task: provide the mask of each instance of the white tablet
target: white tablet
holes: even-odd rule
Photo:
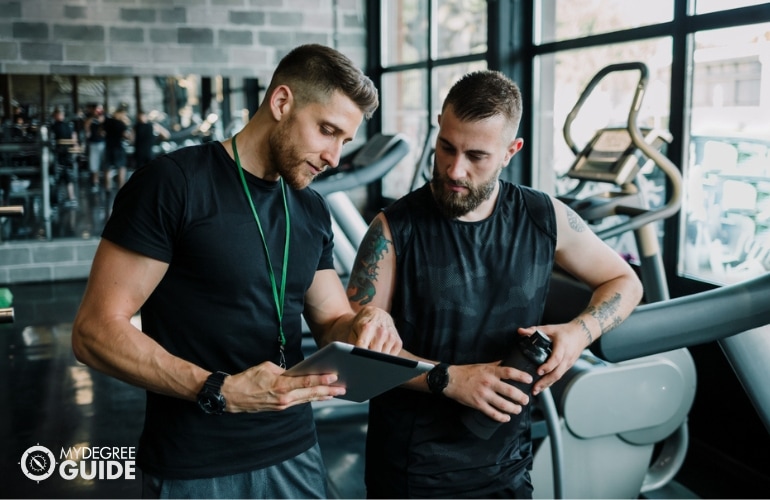
[[[363,402],[432,369],[434,364],[414,360],[357,347],[343,342],[332,342],[299,363],[287,370],[286,375],[295,376],[334,373],[339,377],[334,386],[346,386],[346,393],[338,398],[358,402]]]

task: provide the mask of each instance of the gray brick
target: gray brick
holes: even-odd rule
[[[21,63],[5,63],[4,72],[11,74],[50,74],[50,65],[46,62],[29,62],[25,61]]]
[[[63,60],[63,48],[60,44],[50,43],[22,43],[20,47],[22,59],[40,61],[48,61],[50,62]]]
[[[21,11],[21,3],[17,1],[10,2],[3,2],[0,6],[0,18],[7,18],[11,19],[16,18],[20,18],[22,14]]]
[[[14,283],[23,283],[45,281],[51,281],[52,275],[52,270],[51,266],[45,265],[39,266],[28,266],[10,269],[9,272],[9,282]]]
[[[165,9],[160,11],[160,21],[164,23],[177,23],[182,24],[186,22],[187,18],[187,10],[182,7],[176,7],[172,9]]]
[[[54,38],[57,40],[67,40],[86,41],[101,42],[105,41],[105,30],[103,26],[95,25],[54,25]]]
[[[61,244],[63,245],[37,245],[31,248],[33,263],[38,264],[58,262],[70,262],[74,260],[74,252],[71,245]]]
[[[218,48],[201,47],[203,48],[196,48],[192,53],[192,63],[227,63],[229,58],[227,52]]]
[[[146,62],[150,60],[150,55],[151,49],[148,47],[133,45],[116,45],[114,44],[109,46],[109,60],[114,63],[128,64],[129,65]]]
[[[283,7],[283,0],[249,0],[249,4],[255,7],[263,9],[270,7]]]
[[[316,43],[326,45],[331,45],[331,35],[326,33],[317,33],[303,32],[299,32],[295,34],[294,41],[296,45],[312,43]]]
[[[90,69],[90,65],[79,65],[73,64],[63,65],[51,64],[51,73],[56,74],[77,75],[88,74]]]
[[[120,8],[120,20],[128,22],[134,22],[151,23],[156,21],[156,10],[148,8]]]
[[[77,61],[100,62],[106,62],[106,47],[102,44],[89,44],[85,45],[75,44],[66,44],[64,53],[66,61]]]
[[[258,34],[259,44],[271,47],[287,46],[292,44],[292,33],[285,31],[263,31]]]
[[[0,42],[0,60],[12,60],[17,59],[19,55],[19,51],[18,44],[14,42]]]
[[[268,24],[272,26],[281,26],[298,27],[302,25],[303,19],[303,14],[298,12],[270,12],[268,18]]]
[[[253,35],[251,31],[220,30],[219,35],[219,43],[227,45],[249,45],[253,44]]]
[[[235,10],[229,12],[229,22],[237,25],[242,24],[246,24],[254,26],[260,26],[265,24],[266,16],[264,12],[254,11],[247,11]]]
[[[183,27],[178,29],[178,42],[182,44],[202,44],[213,45],[213,31],[208,28],[187,28]]]
[[[0,22],[0,39],[11,39],[13,38],[12,31],[12,27],[11,23],[5,22]]]
[[[112,27],[110,30],[110,41],[115,42],[133,42],[140,43],[144,42],[144,28],[132,28]]]
[[[92,72],[93,74],[104,75],[112,75],[116,76],[125,75],[135,75],[136,71],[133,65],[108,65],[100,66],[94,65]]]
[[[189,62],[192,58],[192,47],[154,47],[152,50],[152,61],[158,63],[170,63]],[[200,68],[196,72],[196,73],[200,73]],[[167,72],[167,74],[173,74],[173,72]]]
[[[149,32],[149,38],[151,43],[159,44],[176,43],[178,38],[176,29],[160,29],[152,28]]]
[[[88,10],[86,6],[64,5],[64,17],[70,19],[86,19],[88,16]]]
[[[14,22],[12,25],[12,34],[14,38],[23,39],[41,39],[43,40],[47,39],[49,34],[48,25],[44,23],[22,22]]]
[[[4,265],[1,267],[10,266],[14,266],[22,264],[30,264],[32,261],[32,256],[28,246],[19,247],[14,245],[12,246],[8,246],[0,247],[0,261]]]
[[[55,280],[65,280],[82,278],[86,278],[89,276],[91,265],[90,263],[71,263],[73,264],[58,265],[53,268],[53,274],[52,278]]]
[[[81,262],[87,262],[89,266],[94,257],[98,246],[99,241],[98,239],[94,239],[86,242],[76,247],[75,255],[76,261]]]

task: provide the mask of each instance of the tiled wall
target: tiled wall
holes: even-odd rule
[[[339,48],[363,68],[365,61],[365,15],[364,0],[0,0],[0,74],[154,75],[193,74],[256,77],[267,81],[276,62],[293,46],[310,42],[321,43]]]

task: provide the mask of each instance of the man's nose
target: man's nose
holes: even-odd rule
[[[334,141],[321,153],[321,160],[327,165],[331,168],[335,168],[338,166],[341,155],[342,147],[343,145],[341,141]]]

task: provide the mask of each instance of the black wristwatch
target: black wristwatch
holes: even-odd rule
[[[449,382],[449,378],[448,369],[450,365],[445,363],[440,363],[427,373],[427,384],[430,391],[435,394],[441,395]]]
[[[208,414],[217,415],[224,413],[226,406],[226,401],[224,397],[221,393],[221,388],[225,379],[229,374],[219,371],[210,374],[203,387],[197,396],[197,400],[198,404],[203,411]]]

